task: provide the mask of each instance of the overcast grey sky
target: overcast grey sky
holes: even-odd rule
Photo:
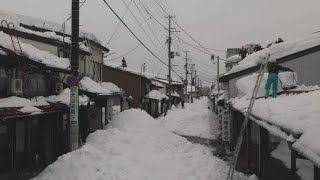
[[[320,30],[320,23],[319,25],[320,14],[319,10],[320,4],[319,0],[233,0],[156,0],[161,2],[172,10],[179,24],[203,45],[209,48],[224,50],[230,47],[240,47],[245,44],[250,43],[261,43],[263,46],[279,37],[281,37],[285,40],[295,39]],[[49,21],[62,22],[69,16],[71,9],[71,0],[1,0],[1,9],[25,15],[47,19]],[[118,23],[116,18],[101,0],[88,0],[81,9],[81,22],[82,28],[96,34],[105,45]],[[141,46],[125,57],[130,67],[139,70],[142,63],[147,62],[147,70],[156,73],[166,73],[167,68],[160,63],[153,57]],[[216,73],[215,66],[211,64],[210,57],[184,44],[180,45],[177,41],[174,41],[174,47],[180,46],[184,50],[189,50],[193,59],[191,63],[195,63],[200,77],[204,81],[211,81]],[[131,50],[139,44],[130,33],[122,26],[108,46],[111,52],[115,52],[109,59],[115,58]],[[163,60],[167,62],[167,58],[162,56],[148,39],[130,13],[128,12],[124,20],[133,30],[147,45],[154,52]],[[163,55],[165,53],[163,49],[158,43],[132,2],[130,8],[154,42],[155,42]],[[163,24],[167,25],[167,20],[163,16],[160,9],[154,9],[155,4],[154,0],[142,0]],[[155,25],[155,22],[151,19],[147,19],[148,22],[164,47],[166,38],[165,30]],[[107,0],[121,17],[126,8],[122,0]],[[174,63],[181,66],[175,68],[183,76],[184,55],[174,58]],[[188,42],[197,45],[181,31],[178,35]],[[225,56],[225,53],[211,51],[220,56]],[[120,64],[120,58],[112,61]],[[139,0],[134,1],[139,5]],[[128,4],[131,0],[125,0]]]

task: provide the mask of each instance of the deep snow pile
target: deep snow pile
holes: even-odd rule
[[[111,91],[108,90],[101,86],[102,85],[92,80],[92,79],[88,77],[84,77],[80,80],[79,84],[79,88],[86,91],[93,93],[102,94],[112,94]]]
[[[113,93],[118,93],[122,92],[120,88],[114,84],[110,82],[101,82],[100,84],[103,88],[108,90],[109,91]]]
[[[270,47],[257,52],[255,52],[251,54],[241,61],[239,63],[237,66],[235,66],[228,72],[225,75],[230,74],[255,66],[262,62],[262,58],[268,56],[266,55],[271,54],[271,56],[269,60],[275,60],[300,51],[320,45],[320,33],[315,33],[313,34],[303,38],[291,41],[284,42],[277,44],[275,44]]]
[[[132,109],[118,114],[115,116],[113,121],[107,126],[106,130],[101,130],[89,135],[86,144],[80,149],[62,156],[54,163],[48,167],[35,179],[56,180],[96,180],[100,179],[111,180],[189,180],[221,180],[226,178],[228,167],[225,162],[213,156],[209,149],[203,146],[190,143],[186,139],[172,133],[167,130],[157,121],[143,111]],[[236,172],[234,180],[250,179]]]
[[[195,99],[193,104],[185,103],[185,109],[175,108],[169,110],[167,116],[159,118],[160,122],[171,131],[180,135],[193,136],[199,137],[207,139],[215,139],[219,132],[218,127],[219,129],[219,124],[214,114],[208,107],[208,98],[203,98],[200,100]]]
[[[70,62],[68,58],[61,58],[49,53],[50,52],[40,50],[32,45],[21,42],[20,41],[21,48],[24,56],[25,56],[35,61],[46,65],[51,67],[55,67],[63,69],[65,69],[69,68],[70,64]],[[14,49],[10,36],[5,33],[1,31],[0,32],[0,45],[14,52],[15,52]]]
[[[165,99],[169,99],[169,97],[156,90],[153,90],[149,92],[145,97],[147,98],[159,100]]]
[[[272,157],[278,159],[283,162],[285,166],[289,169],[291,168],[291,152],[286,141],[281,141],[277,148],[271,153]],[[310,161],[302,159],[297,159],[297,170],[296,174],[300,176],[302,180],[313,180],[313,165]]]
[[[285,130],[291,133],[299,135],[301,134],[301,137],[293,144],[293,148],[319,165],[320,165],[320,142],[319,138],[314,138],[319,136],[320,128],[320,120],[319,122],[320,114],[320,90],[296,95],[281,95],[276,98],[262,99],[257,99],[252,110],[252,114],[257,116],[264,120]],[[249,101],[247,97],[243,97],[241,98],[235,98],[231,100],[232,106],[237,109],[241,111],[246,111]]]
[[[236,86],[238,90],[238,96],[241,97],[245,95],[249,97],[251,97],[258,77],[258,73],[254,73],[254,74],[244,77],[236,81]],[[289,87],[298,85],[297,84],[297,74],[292,72],[280,72],[279,75],[278,88],[278,92],[282,92],[283,90],[281,83],[282,83],[284,87]],[[268,73],[265,73],[261,82],[257,96],[258,97],[264,96],[265,94],[265,86],[267,81],[268,75]],[[272,86],[269,93],[272,94]]]
[[[53,95],[46,98],[46,101],[53,103],[60,103],[68,105],[70,104],[70,90],[71,89],[67,88],[65,89],[58,95]],[[88,104],[88,103],[90,100],[87,96],[83,95],[79,95],[79,105],[84,105]]]

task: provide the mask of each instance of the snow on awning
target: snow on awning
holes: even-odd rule
[[[88,77],[84,77],[80,80],[79,84],[79,88],[82,90],[92,93],[96,93],[102,95],[111,95],[112,93],[112,92],[104,88],[98,83],[92,80],[92,79]]]
[[[241,61],[241,57],[239,55],[236,55],[232,56],[226,59],[226,63],[236,63]]]
[[[68,69],[70,66],[70,62],[68,58],[61,58],[49,53],[48,51],[43,51],[29,44],[24,43],[20,42],[22,50],[24,56],[28,57],[30,59],[48,66],[63,69]],[[1,31],[0,32],[0,46],[12,51],[13,52],[15,52],[12,43],[11,39],[9,35]]]
[[[156,90],[153,90],[149,92],[145,97],[147,98],[159,100],[166,99],[167,99],[168,101],[169,97]]]
[[[157,87],[159,87],[164,88],[165,86],[165,85],[159,82],[152,80],[151,79],[151,84]]]
[[[276,60],[283,57],[302,51],[310,48],[315,47],[320,45],[320,33],[315,33],[311,35],[303,38],[291,41],[284,42],[277,44],[275,44],[270,47],[257,52],[255,52],[247,56],[246,58],[239,62],[237,66],[235,66],[228,72],[224,75],[232,74],[261,64],[264,57],[267,57],[268,54],[272,54],[269,60]]]
[[[46,98],[47,103],[48,102],[55,103],[59,103],[67,105],[71,104],[70,103],[70,90],[71,89],[67,88],[65,89],[58,95],[53,95]],[[90,100],[87,96],[83,95],[79,95],[79,105],[87,105]]]
[[[320,90],[304,93],[292,95],[292,94],[286,95],[288,94],[281,95],[276,98],[262,99],[257,99],[253,108],[252,113],[255,116],[266,122],[282,129],[288,133],[296,135],[300,137],[292,146],[300,153],[309,158],[317,164],[320,165],[320,138],[314,138],[319,136],[320,128],[320,108]],[[245,97],[240,98],[235,98],[231,100],[232,106],[240,111],[245,112],[248,106],[250,100]]]
[[[100,85],[101,86],[105,89],[113,93],[121,93],[122,91],[119,87],[114,84],[110,82],[101,82]]]
[[[43,106],[48,105],[50,104],[45,101],[44,102],[44,97],[36,97],[32,99],[28,99],[14,96],[10,96],[12,97],[2,98],[0,100],[0,108],[20,107],[31,106]]]

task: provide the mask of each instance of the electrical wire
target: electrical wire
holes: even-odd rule
[[[109,60],[107,59],[106,61],[110,61],[118,59],[128,55],[132,52],[136,50],[141,44],[138,44],[136,47],[124,54],[116,58],[110,59]]]
[[[151,54],[158,60],[165,65],[168,66],[165,62],[164,62],[149,49],[136,35],[127,25],[119,16],[109,4],[106,0],[102,0],[106,5],[112,12],[122,23],[128,30],[140,43],[141,44],[144,46],[147,51]],[[173,70],[174,73],[181,78],[181,77],[178,73]]]
[[[121,24],[121,22],[120,20],[116,28],[111,36],[108,41],[106,45],[107,47],[111,41],[116,33]],[[124,19],[126,14],[128,11],[131,4],[133,0],[131,0],[129,4],[122,17],[122,19]]]

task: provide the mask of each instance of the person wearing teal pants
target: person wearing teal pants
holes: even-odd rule
[[[279,65],[274,61],[270,61],[268,64],[268,73],[269,73],[267,81],[265,87],[265,97],[266,99],[269,95],[271,86],[272,84],[272,97],[275,98],[277,97],[278,91],[278,82],[279,78],[278,75],[279,71],[289,71],[293,72],[293,70],[289,68],[283,67]]]

